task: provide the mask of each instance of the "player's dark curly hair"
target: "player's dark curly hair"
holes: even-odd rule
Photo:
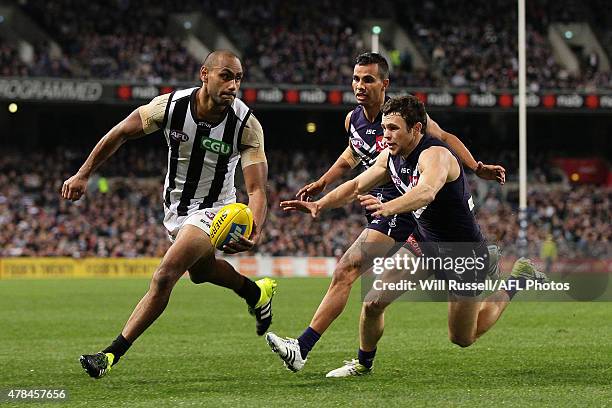
[[[361,54],[356,58],[355,65],[361,65],[361,66],[374,64],[378,64],[378,72],[382,80],[389,78],[389,66],[387,60],[381,55],[377,53],[370,52],[366,52]]]
[[[427,123],[427,114],[423,103],[415,96],[409,95],[407,96],[403,96],[390,98],[383,106],[382,113],[386,115],[394,113],[398,113],[403,118],[407,124],[408,128],[412,128],[417,122],[421,122],[422,126],[421,131],[424,135]]]

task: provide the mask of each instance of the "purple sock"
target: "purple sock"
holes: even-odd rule
[[[363,365],[368,368],[372,367],[376,352],[376,348],[372,351],[364,351],[360,349],[359,349],[358,353],[358,357],[359,363]]]
[[[322,336],[309,326],[302,334],[298,339],[300,347],[300,353],[303,359],[305,359],[318,340]]]
[[[509,287],[505,290],[511,301],[513,298],[519,290],[520,289],[518,288],[523,289],[525,288],[527,279],[522,277],[514,277],[512,276],[507,279],[506,283]]]

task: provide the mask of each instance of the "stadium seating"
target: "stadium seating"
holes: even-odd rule
[[[230,0],[221,3],[210,0],[191,0],[177,4],[163,0],[148,2],[122,1],[91,4],[74,0],[55,0],[46,2],[24,1],[21,7],[53,36],[62,48],[64,56],[51,59],[47,45],[37,45],[33,61],[25,64],[12,46],[2,45],[2,76],[66,76],[143,81],[154,83],[196,80],[200,61],[189,54],[180,39],[167,35],[168,15],[165,10],[201,12],[214,19],[227,35],[242,51],[247,71],[247,81],[262,83],[349,85],[354,57],[367,49],[358,27],[364,17],[395,20],[411,37],[429,65],[428,69],[413,69],[410,54],[405,50],[396,50],[401,56],[401,63],[394,63],[393,81],[396,86],[427,87],[466,87],[482,91],[517,88],[517,42],[515,1],[511,0],[492,2],[463,0],[460,6],[456,0],[424,1],[416,11],[411,3],[383,1],[354,7],[349,0],[319,2],[315,8],[309,2],[272,0],[265,9],[254,3]],[[597,32],[604,47],[611,43],[612,33],[609,22],[596,11],[607,6],[601,1],[590,4],[576,0],[556,1],[542,0],[528,3],[527,51],[529,88],[534,91],[545,89],[592,90],[596,88],[612,88],[610,71],[598,72],[598,60],[579,55],[583,60],[581,74],[573,76],[555,61],[546,34],[549,23],[561,21],[589,21]],[[389,39],[382,36],[383,43],[390,48]]]
[[[16,153],[0,156],[0,256],[67,256],[71,257],[104,256],[122,257],[161,256],[170,244],[162,224],[161,187],[165,164],[164,150],[139,150],[140,160],[126,160],[132,155],[130,147],[123,147],[91,182],[86,199],[73,203],[60,200],[59,193],[62,183],[80,164],[87,152],[61,149],[51,152],[29,152],[27,156]],[[332,211],[315,220],[304,214],[282,212],[278,204],[281,199],[290,199],[301,186],[321,174],[334,159],[332,155],[312,152],[289,157],[277,151],[269,151],[268,155],[270,166],[269,196],[270,212],[258,253],[281,256],[340,256],[365,225],[362,211],[357,205]],[[558,182],[553,187],[539,188],[535,183],[529,194],[529,235],[532,252],[537,250],[548,233],[552,233],[560,246],[580,247],[595,242],[610,242],[612,238],[608,211],[612,202],[612,189],[592,186],[571,187]],[[486,189],[474,188],[479,223],[488,238],[510,249],[514,248],[518,231],[516,198],[511,195],[504,197],[494,184],[486,183]],[[247,202],[245,192],[240,190],[238,201]],[[547,180],[544,172],[536,171],[543,182]],[[104,188],[108,177],[108,191]]]
[[[47,2],[24,2],[24,9],[55,38],[70,62],[68,70],[71,76],[92,78],[136,80],[152,83],[173,83],[179,81],[196,81],[201,63],[192,57],[178,39],[165,35],[168,8],[161,8],[162,2],[140,2],[136,1],[102,2],[87,3],[74,0],[59,0]],[[54,76],[41,72],[37,73],[41,76]]]

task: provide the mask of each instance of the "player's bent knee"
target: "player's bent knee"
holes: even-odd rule
[[[474,343],[476,339],[472,336],[461,335],[453,333],[449,333],[449,338],[452,343],[464,348],[468,347]]]
[[[190,279],[192,283],[196,284],[200,284],[208,282],[211,282],[211,274],[213,274],[217,271],[222,270],[229,268],[234,268],[228,262],[222,259],[217,259],[213,256],[214,257],[203,257],[194,265],[188,270]]]
[[[154,274],[150,287],[154,294],[166,292],[171,291],[180,276],[181,272],[178,272],[174,269],[161,265]]]
[[[382,314],[388,304],[378,301],[368,301],[370,302],[365,302],[363,303],[363,307],[364,313],[368,316],[376,316]]]
[[[332,278],[332,285],[351,286],[358,276],[359,270],[359,265],[341,262],[336,266]]]
[[[207,282],[207,281],[203,274],[197,273],[192,273],[190,270],[189,275],[190,279],[192,283],[197,284],[201,284]]]

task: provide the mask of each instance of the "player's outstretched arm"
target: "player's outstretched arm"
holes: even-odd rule
[[[437,138],[447,143],[451,148],[459,157],[464,165],[473,171],[479,177],[488,180],[494,180],[503,185],[505,182],[505,168],[500,165],[491,165],[476,161],[471,153],[458,137],[444,130],[432,119],[428,115],[427,122],[426,133],[430,136]]]
[[[296,195],[300,200],[306,200],[319,194],[325,190],[330,184],[339,179],[350,170],[356,167],[359,163],[360,159],[349,144],[343,153],[338,158],[335,163],[331,166],[327,172],[316,181],[306,185],[299,190]],[[348,131],[352,111],[347,114],[345,121],[345,129]]]
[[[264,136],[262,127],[260,123],[254,115],[250,115],[247,124],[244,129],[240,145],[241,163],[246,189],[248,196],[248,206],[253,213],[254,223],[253,229],[251,235],[248,239],[241,236],[239,240],[231,243],[227,245],[223,248],[224,252],[231,254],[251,250],[258,243],[267,215],[267,193],[268,167],[264,147]]]
[[[103,163],[116,152],[119,147],[128,140],[137,138],[158,129],[152,122],[145,129],[143,111],[150,106],[150,104],[136,109],[123,120],[116,125],[103,137],[98,142],[86,160],[76,174],[65,181],[62,187],[61,194],[62,198],[74,201],[79,200],[85,192],[88,180],[92,173]],[[147,131],[150,127],[151,131]]]
[[[266,162],[259,162],[261,163],[252,164],[243,168],[243,172],[247,193],[249,198],[248,205],[253,214],[253,219],[254,223],[251,235],[248,239],[241,236],[239,240],[226,245],[223,249],[226,253],[232,254],[251,250],[258,243],[267,214],[267,195],[266,190],[268,167]]]
[[[435,146],[423,151],[420,156],[418,165],[420,173],[419,179],[417,185],[402,196],[384,203],[370,195],[360,197],[361,205],[369,210],[374,211],[373,216],[386,216],[414,211],[427,205],[433,201],[436,195],[444,185],[446,183],[455,180],[459,175],[459,166],[455,158],[446,148]]]
[[[314,219],[317,217],[321,211],[328,209],[337,208],[342,206],[357,199],[359,195],[364,193],[379,185],[386,183],[390,179],[387,172],[386,163],[388,159],[389,150],[383,150],[379,155],[374,165],[355,178],[340,185],[319,200],[314,202],[310,202],[299,200],[282,201],[280,204],[284,211],[300,211],[310,213]]]

